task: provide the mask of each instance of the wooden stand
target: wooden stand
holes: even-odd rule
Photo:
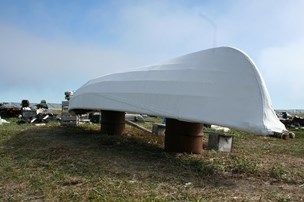
[[[109,111],[101,111],[101,132],[102,134],[115,135],[122,135],[123,132],[125,127],[125,112]]]
[[[165,138],[165,150],[171,152],[180,152],[193,153],[200,154],[202,153],[203,145],[202,134],[203,124],[199,123],[193,123],[181,121],[174,119],[167,119],[166,125]]]

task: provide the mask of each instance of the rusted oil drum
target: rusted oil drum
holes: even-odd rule
[[[101,113],[101,132],[102,134],[115,135],[122,135],[123,132],[125,127],[125,112],[110,111],[106,111],[102,110]]]
[[[203,145],[202,134],[203,124],[201,123],[194,123],[181,121],[174,119],[167,119],[166,123],[165,142],[165,150],[169,152],[179,152],[194,153],[198,154],[202,153]]]

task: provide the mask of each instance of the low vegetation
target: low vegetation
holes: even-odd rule
[[[304,200],[304,130],[295,130],[296,138],[287,140],[258,136],[234,130],[229,132],[235,135],[232,153],[205,150],[202,155],[178,153],[180,154],[163,152],[164,137],[147,134],[139,130],[127,126],[125,134],[121,137],[101,135],[99,125],[87,125],[63,127],[56,123],[50,123],[45,126],[21,125],[15,124],[15,120],[10,120],[11,124],[0,125],[0,201],[144,201],[299,201]],[[203,136],[206,143],[208,135]]]

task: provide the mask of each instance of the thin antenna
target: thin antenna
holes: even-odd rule
[[[201,12],[200,11],[199,16],[205,20],[210,23],[213,28],[213,48],[215,48],[217,44],[216,45],[217,41],[217,27],[213,20],[207,16],[205,15]]]

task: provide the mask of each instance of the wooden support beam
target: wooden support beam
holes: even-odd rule
[[[202,134],[203,124],[201,123],[193,123],[181,121],[174,119],[170,119],[168,118],[166,122],[165,143],[165,150],[171,152],[179,152],[194,153],[198,154],[202,153],[203,145]]]
[[[125,112],[109,111],[102,110],[101,113],[101,132],[102,134],[115,135],[122,135],[123,132],[125,127]]]
[[[127,123],[127,124],[132,126],[136,128],[141,130],[150,134],[152,134],[152,131],[149,130],[131,121],[127,120],[124,121]]]

